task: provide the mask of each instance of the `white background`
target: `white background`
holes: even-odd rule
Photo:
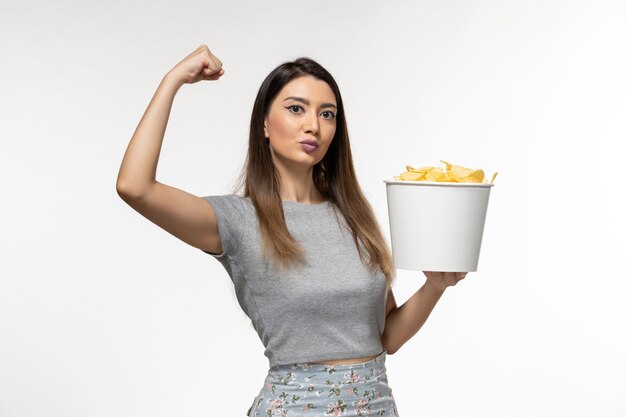
[[[219,262],[168,234],[135,212],[118,197],[114,185],[125,148],[165,72],[203,43],[224,62],[225,75],[219,80],[183,86],[174,101],[156,179],[200,196],[228,193],[244,161],[252,104],[262,80],[277,64],[307,55],[326,67],[337,80],[343,96],[357,175],[389,239],[385,180],[405,170],[405,166],[441,165],[439,159],[499,174],[491,193],[478,270],[446,292],[421,331],[387,360],[388,377],[401,416],[626,416],[624,269],[624,154],[626,4],[620,1],[399,1],[376,5],[347,0],[306,2],[174,1],[108,2],[60,1],[2,2],[0,17],[0,173],[2,180],[0,231],[0,417],[243,416],[261,388],[268,366],[261,342],[237,304],[229,277]],[[394,293],[400,305],[425,282],[421,271],[400,271]]]

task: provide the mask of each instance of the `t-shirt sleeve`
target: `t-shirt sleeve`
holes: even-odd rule
[[[245,228],[245,215],[242,202],[240,196],[234,195],[219,195],[207,196],[201,197],[210,203],[217,218],[218,229],[223,250],[222,254],[217,254],[202,250],[204,252],[220,260],[224,260],[228,256],[236,256],[239,250]]]

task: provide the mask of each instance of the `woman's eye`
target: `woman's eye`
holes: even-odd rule
[[[328,117],[328,120],[331,120],[335,118],[335,114],[334,113],[329,111],[326,111],[322,113],[325,114],[323,113],[330,115],[330,117]]]
[[[289,109],[297,108],[301,108],[301,106],[297,105],[292,105],[288,107],[290,108]],[[299,112],[294,112],[297,113]]]

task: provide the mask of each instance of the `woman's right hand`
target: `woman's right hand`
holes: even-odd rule
[[[177,64],[168,74],[170,77],[181,85],[186,83],[191,84],[195,83],[201,80],[218,80],[224,73],[222,66],[222,62],[211,52],[207,46],[203,44]]]

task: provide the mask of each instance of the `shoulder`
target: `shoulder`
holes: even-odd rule
[[[242,210],[246,204],[246,199],[240,195],[234,194],[227,194],[223,195],[215,195],[203,196],[202,198],[209,202],[211,205],[215,205],[220,208],[229,209]]]

